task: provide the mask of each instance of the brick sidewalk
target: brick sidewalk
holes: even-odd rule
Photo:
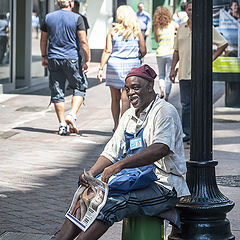
[[[88,169],[95,161],[107,141],[111,136],[112,122],[109,108],[110,98],[108,89],[102,84],[89,89],[87,96],[86,105],[81,108],[78,115],[78,122],[81,132],[80,137],[74,134],[64,137],[57,135],[58,125],[55,113],[52,106],[47,108],[49,97],[47,96],[48,89],[41,89],[41,96],[37,92],[29,94],[17,95],[2,103],[0,109],[0,114],[1,130],[0,135],[1,157],[0,182],[0,234],[4,232],[16,232],[42,234],[47,234],[52,235],[57,231],[63,222],[65,213],[70,203],[77,186],[77,179],[80,173],[84,168]],[[70,109],[70,97],[66,97],[66,108]]]

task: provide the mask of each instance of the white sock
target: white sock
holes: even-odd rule
[[[76,119],[76,114],[71,112],[68,113],[73,116],[74,119]]]
[[[67,126],[66,122],[62,122],[61,121],[60,126]]]

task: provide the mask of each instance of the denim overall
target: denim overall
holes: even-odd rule
[[[154,164],[149,164],[149,165],[133,168],[124,169],[113,177],[108,184],[109,188],[109,195],[119,195],[124,194],[132,190],[138,189],[146,187],[156,180],[158,180],[154,172],[155,166]],[[125,134],[126,152],[124,155],[120,157],[120,161],[127,157],[132,155],[146,148],[145,144],[143,140],[143,135],[144,127],[140,131],[135,134],[129,133],[125,131],[124,136]]]

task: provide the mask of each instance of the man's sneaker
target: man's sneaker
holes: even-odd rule
[[[62,124],[59,128],[58,134],[61,135],[67,135],[67,126],[62,126]]]
[[[66,120],[65,120],[67,124],[69,127],[69,131],[72,133],[78,133],[79,131],[78,127],[77,126],[76,119],[70,114],[69,113],[66,117]]]

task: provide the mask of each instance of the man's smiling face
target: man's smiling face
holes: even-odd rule
[[[140,77],[135,76],[131,76],[127,78],[125,82],[125,89],[130,102],[133,106],[135,108],[138,110],[144,110],[149,104],[152,100],[153,84],[153,82],[150,82]]]

